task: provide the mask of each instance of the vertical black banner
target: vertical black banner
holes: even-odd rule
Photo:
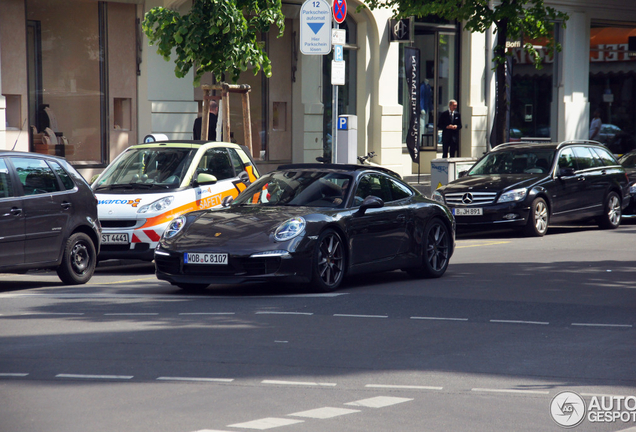
[[[419,163],[420,119],[420,53],[419,49],[408,47],[404,47],[404,54],[405,75],[408,92],[405,101],[408,107],[408,130],[406,139],[406,143],[411,157],[413,161]]]

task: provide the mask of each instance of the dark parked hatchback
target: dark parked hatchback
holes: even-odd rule
[[[84,284],[93,276],[100,245],[101,229],[97,214],[97,201],[90,187],[84,179],[65,159],[52,156],[3,150],[0,154],[0,272],[9,273],[13,272],[20,273],[36,268],[41,269],[54,268],[63,282],[67,284]]]
[[[478,160],[467,174],[434,192],[433,198],[448,205],[455,216],[458,229],[469,227],[507,226],[523,228],[526,234],[532,236],[544,236],[551,222],[562,222],[595,218],[602,228],[614,229],[620,225],[622,209],[630,200],[628,180],[624,169],[604,146],[588,141],[568,141],[560,143],[509,143],[498,146]]]

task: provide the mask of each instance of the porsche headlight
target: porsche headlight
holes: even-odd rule
[[[154,212],[158,212],[163,210],[170,206],[174,200],[174,196],[166,196],[151,203],[140,207],[137,212],[140,213]]]
[[[179,216],[172,220],[169,224],[165,231],[164,230],[163,237],[166,239],[172,238],[182,230],[186,222],[186,218],[183,216]]]
[[[433,200],[442,204],[445,204],[445,201],[443,196],[439,191],[435,191],[432,195],[432,198]]]
[[[498,202],[499,203],[511,202],[522,201],[527,196],[527,191],[526,187],[521,189],[516,189],[505,192],[499,197]]]
[[[294,217],[286,221],[279,225],[275,232],[274,237],[277,241],[286,241],[292,239],[297,236],[303,232],[306,226],[306,222],[304,218],[300,217]]]

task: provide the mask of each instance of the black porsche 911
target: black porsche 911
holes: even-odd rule
[[[401,269],[416,277],[440,278],[445,272],[454,249],[455,237],[455,220],[447,207],[426,198],[400,179],[399,175],[389,170],[367,165],[296,164],[282,166],[254,182],[226,208],[196,211],[175,218],[165,231],[155,251],[156,276],[184,289],[197,290],[214,284],[273,281],[310,283],[314,290],[324,292],[337,289],[346,275]]]

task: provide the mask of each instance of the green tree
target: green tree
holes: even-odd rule
[[[162,55],[166,61],[170,61],[172,53],[176,54],[175,67],[175,75],[182,79],[194,66],[195,70],[194,86],[199,86],[201,78],[205,72],[211,72],[217,81],[221,81],[224,74],[228,74],[235,84],[238,80],[241,72],[246,71],[249,65],[253,66],[255,75],[262,69],[267,78],[271,76],[271,63],[267,55],[263,50],[263,42],[259,41],[260,34],[269,31],[272,25],[279,27],[279,38],[284,32],[284,16],[281,9],[281,0],[194,0],[189,14],[182,15],[177,11],[160,7],[153,8],[146,13],[142,27],[151,45],[156,45],[158,54]]]
[[[497,37],[497,44],[494,51],[493,68],[496,74],[497,88],[495,127],[497,144],[502,143],[506,136],[506,115],[509,103],[506,92],[505,65],[506,59],[505,46],[507,40],[516,40],[522,37],[526,40],[547,40],[546,50],[548,55],[561,50],[561,46],[553,38],[554,22],[561,21],[564,27],[569,15],[544,4],[544,0],[503,0],[496,2],[485,0],[368,0],[367,4],[370,9],[383,8],[390,8],[398,19],[412,16],[419,17],[434,15],[449,20],[457,20],[463,23],[464,29],[473,32],[485,32],[494,26]],[[533,60],[536,68],[541,69],[541,57],[532,43],[526,42],[523,47]]]

